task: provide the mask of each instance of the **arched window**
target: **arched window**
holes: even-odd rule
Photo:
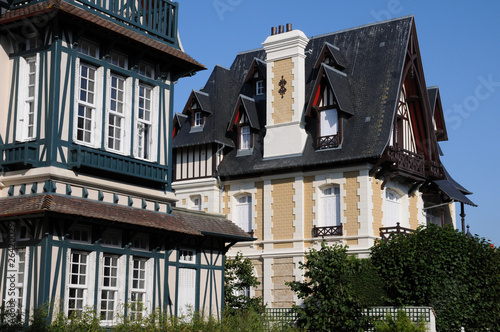
[[[397,226],[398,221],[401,225],[401,197],[395,190],[388,189],[386,191],[384,221],[384,227],[393,227]]]
[[[246,232],[252,232],[252,199],[250,194],[247,194],[236,197],[236,224]]]
[[[318,223],[318,227],[340,226],[340,215],[341,217],[340,208],[340,190],[339,186],[330,186],[322,188],[321,192],[320,201],[320,210]]]

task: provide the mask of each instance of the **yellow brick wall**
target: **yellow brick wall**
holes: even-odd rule
[[[292,94],[294,90],[292,83],[294,76],[292,72],[294,65],[291,58],[280,60],[275,61],[272,69],[273,73],[272,84],[273,88],[272,93],[273,98],[272,107],[273,111],[272,116],[274,124],[286,123],[292,121],[293,112],[292,107],[293,101]],[[286,82],[286,91],[282,98],[279,92],[280,88],[279,83],[283,77]]]
[[[315,202],[313,199],[313,195],[315,191],[313,186],[313,182],[315,178],[314,176],[304,177],[304,238],[312,238],[313,220],[315,218],[315,214],[313,209]],[[304,244],[307,248],[308,247],[312,246],[312,241]]]
[[[352,172],[344,172],[344,177],[346,180],[343,190],[344,189],[346,193],[345,205],[346,209],[344,215],[346,219],[344,235],[351,236],[358,235],[359,224],[358,219],[360,212],[358,208],[358,203],[360,202],[360,198],[358,194],[359,184],[357,180],[359,173],[357,170]],[[357,239],[355,243],[347,243],[352,245],[357,243]]]
[[[272,291],[273,299],[272,307],[278,308],[289,307],[293,306],[293,297],[294,293],[291,291],[290,287],[285,284],[285,282],[294,281],[293,272],[293,258],[275,258],[272,265],[273,275],[272,279],[273,287]]]
[[[293,223],[294,218],[293,211],[295,204],[293,197],[295,191],[293,187],[294,182],[294,178],[289,178],[285,179],[275,180],[271,181],[272,189],[272,206],[271,206],[273,213],[271,220],[273,225],[272,232],[274,240],[278,240],[293,239],[293,234],[295,230]],[[275,244],[273,248],[282,248],[284,247],[289,248],[293,247],[291,242],[286,244]]]
[[[418,200],[418,196],[416,195],[412,195],[414,196],[409,197],[410,203],[409,209],[410,215],[409,224],[410,222],[410,228],[415,230],[418,226],[418,205],[417,207]]]
[[[372,193],[373,191],[372,198],[373,208],[372,212],[373,218],[373,230],[375,236],[379,236],[380,232],[380,228],[382,227],[383,213],[383,202],[381,184],[379,181],[372,177]]]
[[[257,191],[254,200],[255,198],[256,207],[255,205],[256,211],[256,216],[255,220],[256,224],[256,228],[254,231],[254,237],[258,238],[258,240],[263,240],[264,236],[263,235],[263,209],[264,205],[263,203],[264,199],[263,192],[263,183],[262,181],[260,182],[256,182],[255,185]]]
[[[230,185],[225,185],[224,190],[224,195],[222,201],[223,206],[222,209],[222,213],[226,215],[226,217],[228,217],[230,212],[230,194],[229,196]]]

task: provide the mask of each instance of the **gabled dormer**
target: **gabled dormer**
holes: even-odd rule
[[[339,48],[325,41],[325,43],[322,50],[315,64],[314,69],[319,69],[322,64],[327,65],[340,71],[343,71],[346,67],[344,58]]]
[[[306,115],[317,119],[317,126],[316,149],[326,149],[337,148],[342,145],[343,131],[343,121],[354,114],[354,110],[351,99],[348,80],[346,74],[321,62],[319,70],[306,111]]]
[[[243,82],[251,85],[251,90],[256,99],[265,96],[266,90],[266,63],[259,59],[255,58],[252,63],[246,77]]]
[[[191,129],[190,132],[199,132],[203,130],[207,117],[212,113],[211,110],[209,96],[207,93],[199,91],[193,90],[183,111],[182,114],[189,117],[191,125]]]
[[[433,125],[437,141],[447,141],[448,139],[443,110],[441,102],[439,88],[435,86],[436,87],[431,87],[427,89],[429,98],[430,106],[431,112],[432,110],[432,115]]]
[[[255,137],[260,128],[255,100],[243,95],[239,95],[230,123],[228,127],[228,131],[232,131],[236,133],[237,139],[236,145],[238,150],[237,155],[244,155],[251,154],[253,150]]]

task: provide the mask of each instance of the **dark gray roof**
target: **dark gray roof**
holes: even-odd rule
[[[455,185],[454,181],[451,181],[447,179],[443,180],[438,180],[433,182],[450,198],[450,200],[461,202],[472,206],[478,206],[475,204],[464,195],[464,193],[459,190]]]
[[[327,78],[332,89],[336,99],[339,105],[339,109],[351,115],[355,114],[351,100],[351,95],[349,89],[348,79],[346,74],[342,72],[327,65],[323,64],[324,70]]]
[[[210,100],[210,96],[206,93],[199,91],[193,90],[193,93],[195,97],[200,105],[201,110],[208,113],[212,113],[211,108]]]
[[[239,99],[240,97],[243,106],[247,114],[249,121],[249,123],[250,127],[259,130],[260,128],[256,104],[254,99],[243,95],[240,95]]]

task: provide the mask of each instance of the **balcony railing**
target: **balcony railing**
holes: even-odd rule
[[[338,225],[340,226],[334,226],[318,227],[314,226],[313,229],[313,237],[332,236],[342,236],[343,232],[342,229],[342,225]]]
[[[399,221],[398,223],[397,221],[396,226],[390,227],[384,227],[380,228],[380,237],[384,240],[389,240],[394,236],[397,234],[410,234],[414,232],[414,230],[407,228],[401,227]]]
[[[317,148],[320,149],[325,149],[334,148],[338,147],[339,143],[339,139],[338,135],[328,135],[330,136],[326,136],[318,137],[317,142]]]
[[[64,1],[96,14],[107,19],[111,18],[121,25],[131,27],[140,31],[168,42],[173,45],[177,46],[177,30],[178,4],[169,0],[67,0]],[[18,7],[35,3],[43,2],[45,0],[13,0],[12,7]]]
[[[409,172],[418,175],[423,176],[425,175],[425,171],[424,156],[419,154],[414,153],[404,149],[392,147],[388,147],[386,155],[387,155],[388,160],[392,162],[393,164],[392,168],[395,169]]]
[[[98,169],[109,172],[150,180],[163,183],[167,183],[168,167],[128,157],[93,149],[79,145],[70,147],[70,155],[69,166],[73,168],[88,167]]]
[[[0,166],[23,165],[25,166],[36,167],[38,163],[39,159],[39,153],[38,144],[34,142],[26,142],[24,143],[18,143],[6,145],[0,150]]]

